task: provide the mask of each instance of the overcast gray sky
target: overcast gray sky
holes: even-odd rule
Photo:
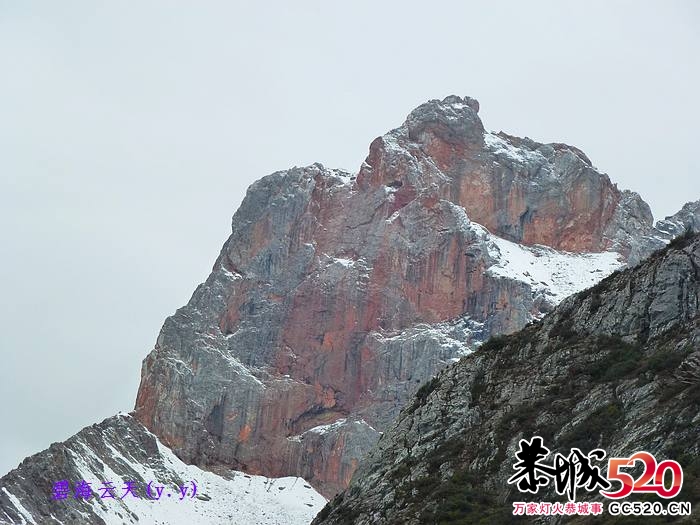
[[[17,465],[22,458],[118,411],[133,409],[142,359],[152,347],[164,318],[188,300],[196,285],[206,277],[230,229],[230,219],[250,182],[273,171],[316,162],[356,171],[373,138],[400,124],[411,109],[427,99],[456,94],[477,97],[486,128],[577,145],[621,187],[638,191],[651,205],[657,218],[675,212],[686,201],[700,198],[697,127],[700,120],[700,4],[693,1],[465,2],[427,1],[280,2],[0,1],[0,282],[0,475]]]

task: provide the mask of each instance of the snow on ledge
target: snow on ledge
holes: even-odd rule
[[[347,422],[347,419],[343,418],[329,424],[316,426],[306,431],[306,432],[310,432],[320,434],[325,434],[332,431],[337,429],[342,426]]]
[[[484,132],[484,141],[486,146],[492,153],[504,155],[514,161],[524,164],[529,160],[541,163],[547,161],[541,153],[518,147],[515,146],[506,140],[491,132]]]
[[[622,256],[616,252],[584,253],[573,253],[560,251],[541,245],[525,246],[491,235],[487,246],[489,254],[499,261],[488,269],[486,274],[507,278],[526,283],[532,287],[534,293],[544,293],[554,305],[559,303],[566,297],[590,287],[615,271],[625,266]]]
[[[448,202],[461,231],[473,233],[496,262],[485,271],[487,275],[511,279],[528,284],[532,288],[533,296],[543,295],[551,305],[556,305],[568,296],[592,286],[615,271],[625,267],[626,263],[618,252],[574,253],[557,250],[547,246],[539,245],[528,246],[509,241],[491,233],[481,225],[470,220],[465,209],[461,206]]]
[[[346,425],[361,425],[366,427],[375,432],[377,431],[368,423],[363,419],[348,421],[347,418],[342,418],[328,424],[315,426],[305,431],[301,434],[287,437],[288,441],[300,443],[307,434],[311,433],[320,435],[324,435],[333,432]]]

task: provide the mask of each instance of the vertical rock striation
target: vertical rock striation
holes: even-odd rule
[[[188,304],[166,320],[153,351],[145,358],[135,410],[136,418],[187,462],[208,466],[222,465],[270,476],[299,475],[330,496],[346,487],[359,462],[419,385],[490,335],[513,332],[548,311],[565,294],[585,288],[628,261],[636,262],[665,243],[681,225],[697,226],[698,206],[668,220],[664,231],[654,229],[650,209],[636,193],[621,191],[578,149],[562,144],[545,144],[484,130],[475,99],[454,97],[427,102],[411,112],[403,125],[372,142],[367,158],[356,175],[315,165],[271,174],[252,185],[232,222],[232,230],[207,281],[198,287]],[[527,260],[535,270],[540,256],[559,261],[543,281],[521,266]]]
[[[540,436],[550,451],[568,456],[573,446],[586,453],[600,447],[607,451],[603,474],[609,457],[628,457],[639,451],[651,452],[660,461],[668,458],[679,462],[684,472],[683,489],[675,500],[700,505],[700,235],[687,235],[633,268],[614,274],[592,288],[566,299],[550,315],[514,334],[491,340],[476,352],[449,367],[419,390],[360,466],[348,489],[339,495],[314,519],[314,525],[342,524],[509,523],[514,519],[512,501],[569,501],[555,494],[552,486],[540,489],[537,495],[518,492],[507,480],[513,475],[519,440]],[[593,518],[582,516],[520,517],[518,523],[620,523],[619,518],[606,514]],[[576,501],[603,501],[601,494],[580,489]],[[698,518],[666,516],[660,522],[696,523]]]

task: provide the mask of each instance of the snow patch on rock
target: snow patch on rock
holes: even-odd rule
[[[186,525],[194,523],[220,524],[241,523],[257,525],[283,525],[308,524],[327,502],[304,479],[295,477],[273,478],[251,475],[232,470],[219,475],[182,462],[171,450],[156,438],[158,454],[149,465],[131,460],[124,451],[112,445],[107,434],[104,441],[107,452],[116,462],[142,479],[165,487],[159,500],[131,497],[121,499],[123,479],[104,463],[88,444],[80,442],[79,450],[71,450],[70,456],[84,480],[93,482],[94,491],[102,481],[113,481],[118,498],[112,499],[90,498],[91,510],[109,525],[138,524],[146,523],[153,524]],[[29,523],[35,523],[30,515],[12,495],[7,494]],[[179,478],[188,492],[184,497],[175,485],[166,480]],[[197,493],[193,496],[192,481],[197,485]]]
[[[517,147],[501,137],[493,133],[487,132],[484,135],[484,141],[488,150],[495,154],[504,156],[523,165],[529,161],[534,161],[540,163],[546,162],[545,158],[541,153]]]
[[[544,293],[553,304],[557,304],[566,297],[592,286],[613,272],[626,265],[620,254],[613,252],[589,253],[571,253],[560,251],[541,245],[525,246],[491,235],[488,245],[489,254],[498,262],[486,270],[488,274],[524,282],[531,286],[534,294]]]

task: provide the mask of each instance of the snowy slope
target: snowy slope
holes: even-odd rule
[[[161,500],[127,498],[116,504],[110,501],[104,509],[93,500],[94,511],[108,524],[139,523],[186,525],[194,523],[227,524],[235,523],[268,525],[307,524],[325,504],[326,500],[301,478],[290,477],[274,479],[231,471],[224,477],[184,463],[168,448],[158,441],[158,449],[165,467],[182,479],[184,484],[165,488]],[[163,475],[143,465],[130,463],[131,467],[145,480],[161,480]],[[83,479],[104,479],[88,468],[81,472]],[[193,497],[189,481],[195,481],[197,492],[202,498]],[[115,473],[109,471],[107,466],[104,471],[109,479],[120,479]],[[114,457],[124,461],[128,460],[113,449]],[[180,487],[185,487],[187,496],[181,499]],[[124,519],[116,513],[119,509],[124,511]]]
[[[0,480],[0,523],[54,524],[99,523],[103,520],[107,525],[137,524],[162,525],[218,524],[283,525],[308,524],[327,501],[301,478],[292,477],[272,479],[229,470],[216,474],[184,463],[154,436],[127,414],[121,414],[85,429],[71,438],[64,444],[59,444],[33,457],[32,465],[47,462],[52,465],[61,465],[61,470],[46,473],[44,486],[46,505],[29,508],[20,502],[40,499],[27,497],[27,492],[37,489],[22,483],[28,479],[37,479],[39,472],[23,472],[24,464]],[[95,494],[99,494],[102,482],[114,482],[116,499],[104,499],[94,496],[87,502],[73,498],[73,492],[68,499],[55,501],[51,499],[53,484],[60,479],[69,479],[72,488],[81,480],[89,481]],[[160,499],[147,499],[145,488],[150,481],[164,488]],[[139,497],[127,496],[121,500],[125,481],[135,481]],[[197,494],[193,495],[192,482],[197,486]]]
[[[620,254],[613,252],[589,253],[571,253],[560,251],[541,245],[529,246],[522,245],[491,235],[488,244],[489,254],[499,261],[488,269],[489,274],[513,279],[529,284],[533,290],[533,294],[544,293],[553,304],[557,304],[566,297],[594,285],[612,272],[626,266]]]
[[[547,246],[539,245],[528,246],[509,241],[493,234],[480,224],[471,221],[463,207],[450,203],[452,211],[460,224],[461,229],[475,234],[480,244],[484,246],[493,262],[485,272],[489,275],[518,281],[528,284],[532,290],[533,298],[540,296],[553,307],[568,296],[592,286],[613,272],[627,266],[624,259],[618,252],[574,253],[556,250]]]

